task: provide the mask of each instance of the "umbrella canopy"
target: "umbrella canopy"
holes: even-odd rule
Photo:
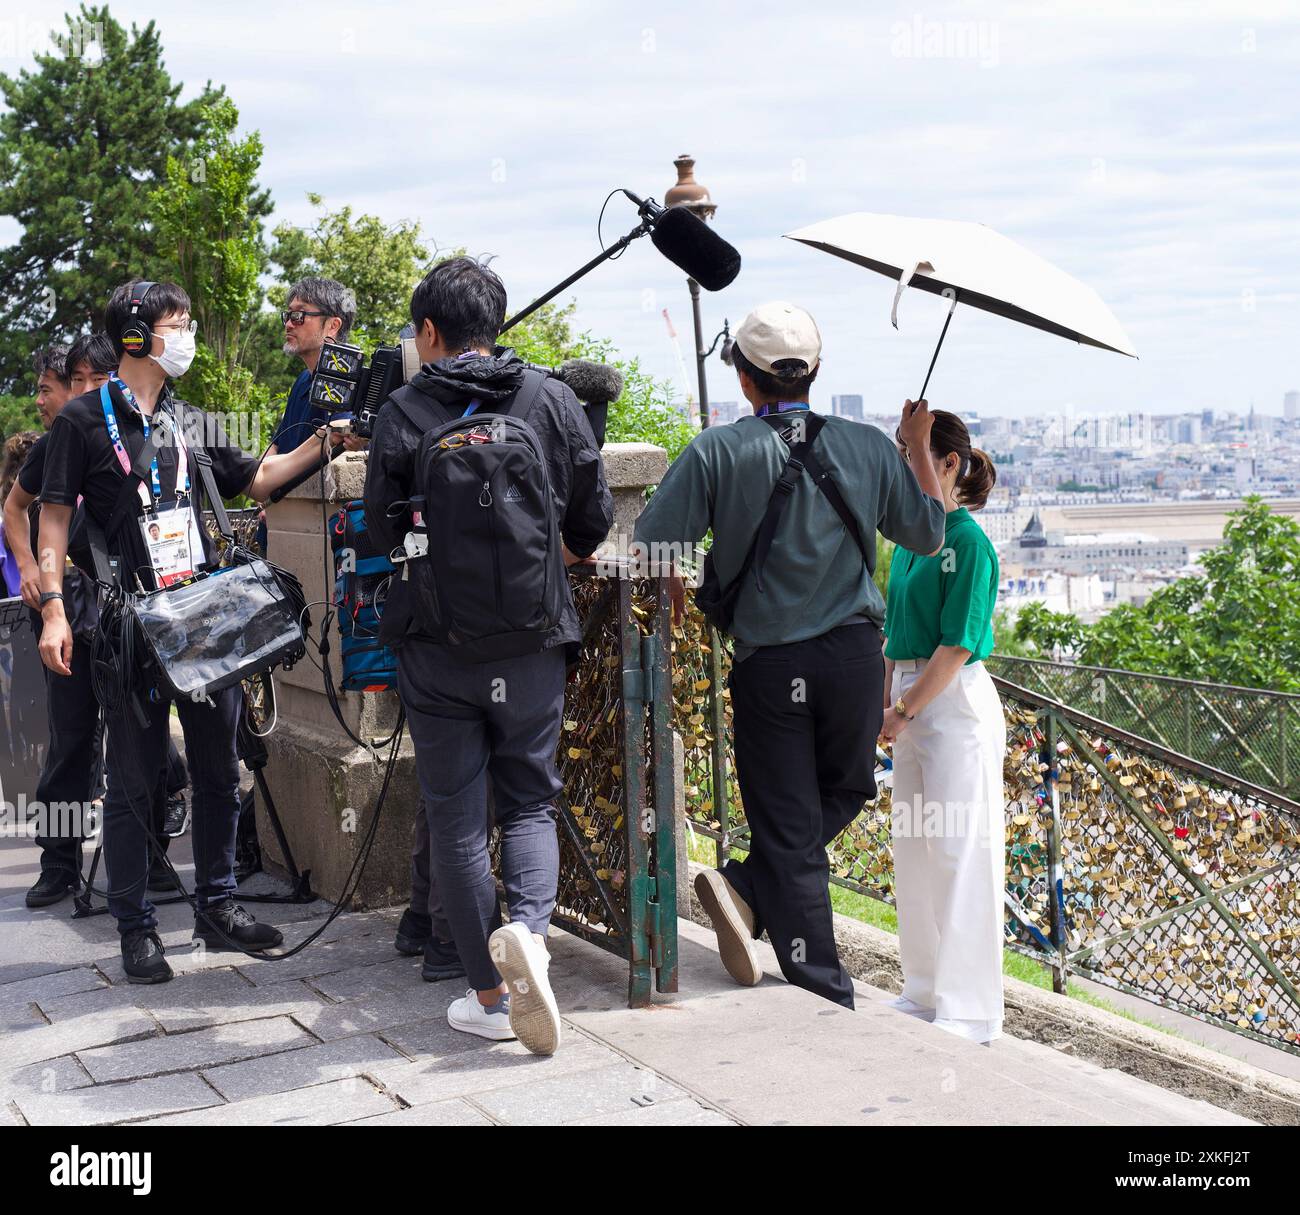
[[[892,318],[897,328],[897,305],[903,289],[909,286],[1085,344],[1135,357],[1137,353],[1116,318],[1092,289],[1022,246],[981,224],[868,213],[854,213],[820,222],[787,234],[787,238],[804,243],[899,281]]]

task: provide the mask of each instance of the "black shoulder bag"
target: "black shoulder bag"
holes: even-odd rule
[[[708,622],[720,632],[730,633],[739,596],[748,575],[753,570],[756,589],[763,593],[762,572],[781,517],[795,486],[805,469],[836,512],[858,548],[864,562],[869,564],[869,555],[858,525],[832,478],[813,451],[814,442],[827,420],[821,416],[801,409],[797,415],[799,423],[791,423],[789,415],[771,414],[761,416],[789,447],[789,453],[738,573],[726,587],[721,586],[711,552],[705,559],[701,582],[695,593],[695,601]]]

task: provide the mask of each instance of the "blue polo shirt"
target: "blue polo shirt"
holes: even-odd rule
[[[313,373],[305,368],[295,381],[289,393],[283,414],[272,440],[280,454],[294,450],[310,437],[316,429],[328,422],[329,414],[323,408],[310,404],[310,387]]]

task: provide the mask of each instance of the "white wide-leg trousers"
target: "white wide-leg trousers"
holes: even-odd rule
[[[941,693],[905,729],[893,747],[893,845],[900,952],[904,977],[903,998],[924,1010],[934,1009],[934,1022],[963,1037],[984,1043],[1000,1036],[1003,1016],[1002,955],[1003,944],[1004,840],[1003,760],[1007,733],[999,696],[982,662],[964,666]],[[891,698],[905,697],[925,666],[925,659],[896,662]]]

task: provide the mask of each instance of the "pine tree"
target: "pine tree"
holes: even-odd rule
[[[109,291],[132,276],[158,273],[159,260],[145,210],[150,189],[164,179],[168,155],[181,156],[201,131],[205,110],[225,92],[208,83],[196,100],[183,104],[162,60],[162,47],[154,23],[128,31],[111,16],[107,6],[83,6],[65,17],[68,34],[48,52],[36,56],[34,69],[0,77],[0,92],[7,108],[0,116],[0,214],[17,219],[23,231],[16,244],[0,250],[0,389],[27,387],[29,352],[43,341],[67,337],[99,324]]]

